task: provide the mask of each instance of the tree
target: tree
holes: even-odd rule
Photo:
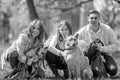
[[[31,21],[32,20],[39,18],[36,12],[33,0],[26,0],[26,1],[28,8]]]
[[[91,2],[93,0],[78,0],[80,1],[76,0],[36,0],[38,1],[34,1],[35,6],[38,14],[40,18],[46,22],[47,21],[46,25],[47,23],[51,23],[47,26],[51,27],[55,25],[54,24],[58,22],[62,19],[66,19],[69,20],[69,21],[72,25],[74,32],[77,28],[78,30],[79,24],[79,14],[80,10],[79,12],[80,9],[78,9],[82,6],[81,5]],[[49,30],[51,30],[50,28]]]
[[[48,36],[53,29],[51,28],[56,28],[52,26],[54,26],[62,19],[66,19],[70,21],[72,25],[73,29],[77,29],[75,28],[79,26],[79,7],[81,7],[81,5],[93,0],[0,0],[1,5],[0,5],[2,10],[3,10],[9,15],[10,15],[9,19],[10,21],[10,25],[15,32],[15,36],[17,37],[17,34],[23,29],[28,26],[29,22],[34,19],[39,18],[45,23],[45,29],[48,34]]]

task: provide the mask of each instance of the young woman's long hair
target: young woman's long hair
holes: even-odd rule
[[[32,32],[33,34],[33,27],[37,25],[39,25],[39,29],[38,27],[39,31],[39,35],[35,37],[35,41],[37,39],[41,41],[39,42],[44,42],[47,37],[47,33],[46,33],[44,28],[43,23],[40,19],[36,19],[34,20],[29,24],[28,28],[27,28],[21,33],[25,33],[29,36],[27,37],[33,37]]]
[[[59,36],[58,37],[57,45],[59,45],[59,42],[63,40],[63,38],[59,30],[59,29],[62,25],[66,25],[69,31],[69,35],[72,35],[72,28],[70,24],[70,23],[65,20],[61,20],[57,27],[52,33],[46,41],[45,43],[45,47],[48,47],[51,40],[54,36],[55,35]]]

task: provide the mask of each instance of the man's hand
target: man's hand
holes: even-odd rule
[[[98,43],[97,44],[97,49],[100,51],[104,51],[102,49],[102,45]]]

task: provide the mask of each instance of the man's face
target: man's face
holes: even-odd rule
[[[88,18],[88,22],[93,25],[95,25],[99,23],[100,18],[98,14],[97,13],[93,13],[89,15]]]

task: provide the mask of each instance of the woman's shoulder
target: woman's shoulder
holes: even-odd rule
[[[19,36],[20,38],[29,39],[29,37],[27,33],[20,33]]]
[[[48,36],[50,37],[45,41],[44,46],[46,46],[51,43],[52,43],[56,40],[58,36],[56,35],[50,35],[52,36]]]
[[[19,37],[15,40],[15,44],[17,42],[25,41],[24,42],[28,40],[29,39],[27,34],[23,33],[21,33],[17,36]]]
[[[20,32],[19,37],[28,37],[27,33],[21,33]]]
[[[49,36],[51,37],[49,39],[53,40],[58,38],[58,35],[54,34],[56,35]]]

